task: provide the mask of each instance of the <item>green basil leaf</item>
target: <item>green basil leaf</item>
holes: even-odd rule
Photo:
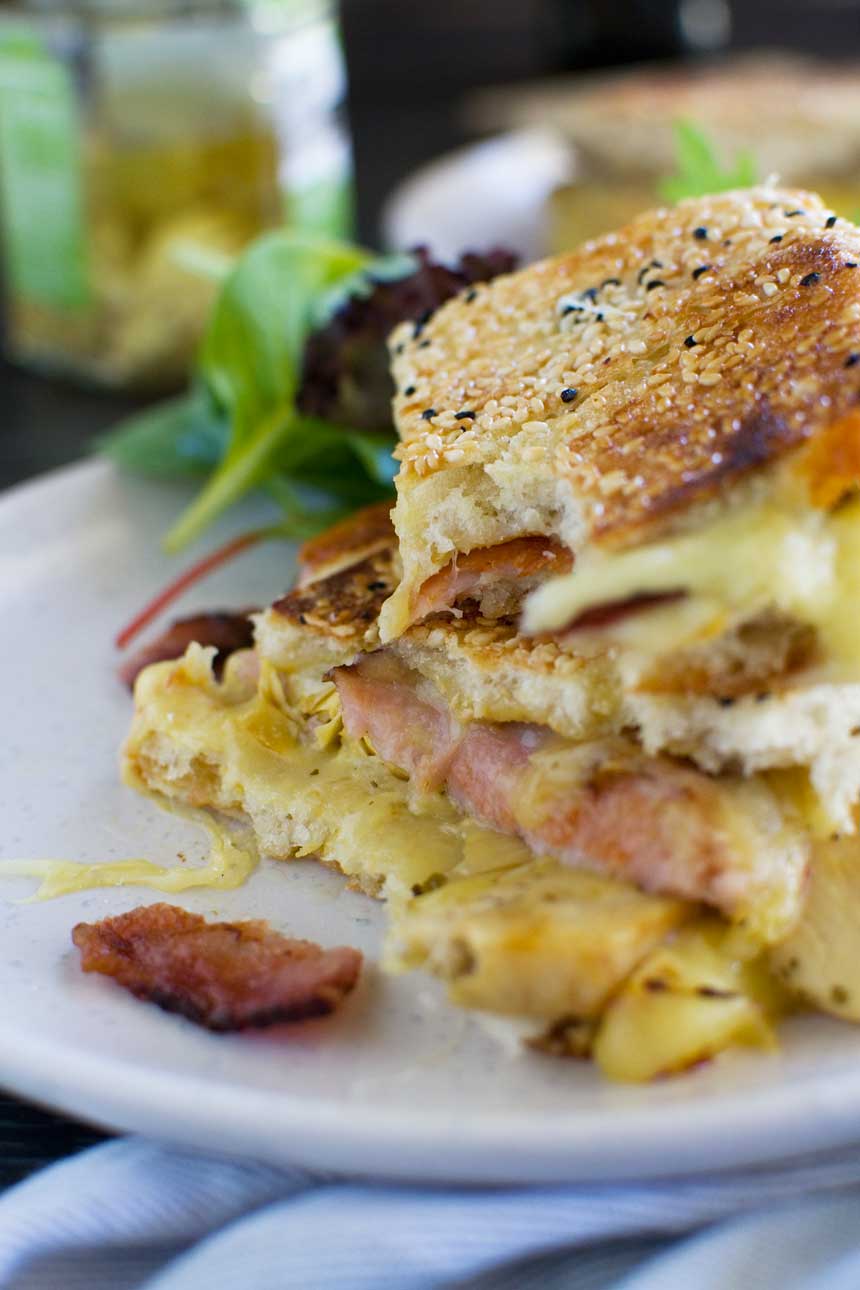
[[[96,440],[95,448],[122,468],[156,477],[170,477],[201,474],[210,471],[223,456],[229,436],[229,427],[224,417],[216,413],[205,391],[195,388],[182,397],[163,402],[127,417],[114,431]]]
[[[351,296],[365,297],[370,295],[375,285],[381,282],[393,281],[413,274],[419,265],[416,257],[410,253],[398,252],[374,258],[370,265],[359,269],[332,288],[320,295],[314,307],[313,318],[314,329],[324,327]]]
[[[703,196],[753,185],[757,182],[757,168],[753,154],[745,150],[736,154],[732,167],[723,167],[712,142],[704,131],[688,119],[675,122],[676,174],[662,181],[658,186],[659,195],[666,200],[676,202],[686,198]]]
[[[393,489],[393,481],[398,469],[398,464],[392,455],[393,442],[389,436],[375,435],[368,433],[349,432],[348,436],[351,447],[370,479],[387,490]]]
[[[283,230],[261,237],[241,257],[219,294],[201,351],[200,374],[215,401],[230,421],[230,437],[225,457],[205,487],[168,534],[164,545],[175,551],[199,534],[215,517],[263,479],[288,440],[308,438],[308,420],[297,415],[294,405],[306,338],[312,326],[315,308],[322,295],[372,260],[364,249],[289,230]],[[309,444],[296,444],[300,457],[308,453]]]
[[[370,262],[372,257],[364,249],[289,230],[281,230],[261,237],[241,257],[218,296],[203,344],[200,359],[200,372],[222,408],[230,415],[233,432],[231,448],[248,436],[275,407],[284,407],[293,399],[299,381],[305,341],[313,321],[314,308],[320,295]]]
[[[309,500],[306,491],[296,487],[291,479],[279,473],[272,473],[266,481],[265,488],[284,510],[285,518],[277,528],[278,533],[285,538],[303,539],[313,536],[348,515],[353,506],[348,503],[344,505],[327,497]]]

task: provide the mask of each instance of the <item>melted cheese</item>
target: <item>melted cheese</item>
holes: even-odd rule
[[[860,501],[855,500],[831,514],[811,507],[799,508],[787,499],[771,500],[726,513],[701,529],[612,554],[593,549],[581,555],[573,572],[544,584],[527,600],[523,624],[530,633],[559,630],[591,606],[623,601],[641,592],[687,591],[689,600],[629,618],[617,634],[651,655],[720,633],[732,622],[739,622],[772,607],[816,627],[827,659],[837,670],[856,673],[860,655]]]
[[[161,866],[145,859],[132,859],[114,862],[86,863],[46,859],[10,859],[0,863],[0,874],[7,877],[20,876],[39,878],[41,882],[32,899],[41,900],[102,887],[145,886],[165,893],[178,893],[198,886],[230,891],[241,886],[257,866],[258,857],[252,841],[244,837],[241,844],[228,829],[203,812],[170,805],[169,809],[196,821],[208,831],[210,839],[209,861],[204,866]]]
[[[256,692],[213,681],[208,652],[192,647],[182,661],[149,667],[137,687],[135,721],[125,749],[125,781],[165,803],[190,799],[249,819],[263,849],[279,857],[314,854],[339,866],[359,886],[395,898],[386,962],[393,971],[420,965],[446,981],[453,1001],[464,1007],[516,1014],[529,1034],[586,1012],[598,1016],[645,953],[651,953],[695,913],[690,903],[645,894],[628,885],[532,856],[522,842],[485,828],[460,814],[440,793],[418,797],[369,750],[351,741],[299,739],[300,721],[267,677]],[[211,858],[205,866],[163,868],[142,859],[99,865],[78,865],[55,861],[11,861],[4,872],[41,878],[40,898],[96,887],[137,884],[173,893],[195,886],[236,887],[249,877],[257,856],[238,841],[233,830],[201,811],[171,806],[206,826],[212,838]],[[651,1038],[650,1019],[629,1015],[614,1051],[623,1078],[637,1077],[636,1055]],[[696,1032],[710,1054],[738,1039],[738,1027],[713,1027],[702,1009]],[[732,961],[757,957],[761,947],[714,917]],[[688,1011],[668,1009],[663,1034],[689,1029]],[[337,722],[336,712],[325,711],[326,722]]]
[[[300,723],[292,712],[286,711],[264,675],[258,692],[249,698],[227,694],[190,653],[180,664],[162,664],[149,668],[138,686],[136,715],[124,754],[124,775],[130,786],[185,800],[204,801],[227,814],[248,817],[265,852],[279,859],[315,855],[338,866],[354,884],[372,894],[408,896],[413,888],[464,863],[473,871],[503,863],[499,856],[515,849],[519,861],[529,856],[524,846],[466,819],[442,793],[418,794],[402,774],[396,774],[361,741],[316,736],[320,730],[341,724],[327,711],[323,726],[305,725],[306,742],[299,738]]]

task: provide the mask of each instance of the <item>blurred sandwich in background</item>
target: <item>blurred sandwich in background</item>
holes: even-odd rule
[[[585,74],[530,86],[480,92],[473,98],[468,116],[470,126],[487,131],[539,128],[556,132],[573,144],[575,180],[557,189],[549,204],[547,250],[561,251],[618,226],[663,198],[662,184],[677,163],[676,125],[687,121],[706,134],[718,156],[728,163],[740,154],[750,155],[753,174],[744,182],[776,176],[782,183],[816,190],[831,209],[852,219],[860,212],[860,66],[773,52],[704,63],[653,64],[630,71]]]

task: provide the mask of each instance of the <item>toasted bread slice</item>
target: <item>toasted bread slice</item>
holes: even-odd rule
[[[679,649],[660,660],[660,669],[636,673],[628,656],[595,630],[549,639],[524,636],[511,619],[487,619],[474,607],[453,617],[439,615],[415,625],[384,649],[431,685],[457,722],[533,723],[573,741],[587,741],[631,731],[651,757],[664,753],[690,759],[709,774],[737,772],[747,776],[799,767],[809,774],[822,812],[815,827],[852,831],[860,780],[860,684],[830,680],[808,659],[809,634],[793,620],[767,616],[691,649]],[[258,655],[275,670],[292,703],[304,714],[316,743],[339,735],[340,706],[330,672],[382,647],[378,629],[378,612],[398,577],[397,541],[389,524],[387,542],[368,556],[362,540],[350,555],[350,528],[339,525],[337,541],[328,543],[331,573],[296,588],[255,619]],[[358,513],[353,532],[366,533],[366,516]]]
[[[845,470],[844,435],[838,428],[853,412],[860,394],[860,365],[854,362],[860,306],[860,230],[832,216],[815,195],[799,191],[764,187],[689,201],[642,215],[625,229],[471,291],[447,303],[422,327],[401,327],[391,339],[396,421],[402,438],[395,515],[404,577],[380,616],[383,640],[400,635],[416,617],[426,583],[465,552],[495,548],[518,538],[544,536],[576,555],[593,546],[611,551],[636,545],[679,527],[694,527],[724,507],[775,486],[776,469],[807,441],[827,437],[830,447],[815,468],[819,483],[800,490],[822,499],[821,481]],[[846,472],[854,482],[858,453],[852,453]]]

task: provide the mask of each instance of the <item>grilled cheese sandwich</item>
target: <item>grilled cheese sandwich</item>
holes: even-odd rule
[[[393,529],[385,507],[371,508],[303,548],[298,584],[255,619],[255,652],[231,660],[220,683],[202,650],[143,672],[123,765],[130,784],[248,820],[263,851],[280,858],[315,853],[393,909],[386,961],[395,970],[421,965],[446,980],[455,1003],[528,1019],[534,1041],[553,1052],[593,1050],[610,1074],[633,1078],[683,1066],[735,1042],[770,1042],[769,1019],[784,1006],[782,946],[809,942],[807,894],[831,832],[852,832],[860,786],[860,672],[854,627],[860,512],[855,501],[860,350],[860,237],[807,194],[762,188],[660,210],[575,253],[470,290],[392,341],[401,462]],[[816,964],[788,992],[828,1008]],[[630,1040],[651,1028],[635,1061]]]

